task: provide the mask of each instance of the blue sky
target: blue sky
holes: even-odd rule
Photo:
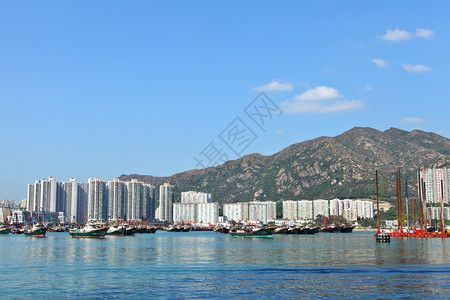
[[[410,130],[417,128],[449,136],[450,128],[448,117],[450,30],[450,1],[436,1],[431,5],[421,1],[174,1],[35,1],[31,2],[1,1],[0,6],[0,199],[20,200],[26,197],[26,184],[54,175],[60,182],[76,176],[82,182],[93,176],[109,180],[122,174],[144,174],[164,176],[196,168],[196,160],[211,142],[231,160],[238,157],[219,136],[237,116],[257,137],[238,154],[259,153],[270,155],[292,144],[321,136],[335,136],[355,126],[367,126],[382,130],[394,127]],[[282,110],[282,115],[275,114],[261,129],[243,111],[262,91]]]

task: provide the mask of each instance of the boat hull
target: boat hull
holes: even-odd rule
[[[151,227],[147,228],[145,233],[156,233],[157,229],[154,227]]]
[[[320,228],[318,227],[314,227],[316,228],[309,228],[307,232],[307,234],[315,234],[319,233]]]
[[[308,228],[298,228],[298,233],[296,234],[301,234],[302,235],[307,234],[308,230]]]
[[[260,229],[255,231],[251,230],[241,230],[237,229],[239,230],[231,230],[229,234],[233,237],[252,237],[265,238],[271,238],[274,231],[273,229]]]
[[[341,230],[342,233],[352,233],[352,232],[354,228],[353,226],[344,226],[346,227],[342,227]]]
[[[215,230],[216,233],[221,233],[228,234],[229,232],[229,228],[223,227],[221,227]]]
[[[24,232],[25,236],[30,237],[45,237],[46,231],[47,233],[47,228],[42,228],[37,230],[26,232]]]
[[[286,233],[287,234],[298,234],[299,230],[298,228],[291,228],[293,227],[289,228],[288,229]]]
[[[287,234],[288,229],[286,226],[285,228],[281,228],[275,229],[274,234]]]
[[[136,229],[134,228],[126,228],[125,233],[124,235],[127,236],[134,236],[136,232]]]
[[[125,236],[125,228],[122,229],[109,232],[107,231],[106,235],[115,236]]]
[[[0,235],[8,235],[11,231],[11,229],[7,228],[9,229],[1,229],[0,231]]]
[[[100,229],[92,231],[88,231],[86,232],[82,230],[73,231],[68,233],[74,238],[104,238],[106,234],[107,230],[105,227],[104,229]]]

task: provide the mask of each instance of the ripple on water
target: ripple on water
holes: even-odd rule
[[[385,298],[449,298],[449,259],[447,255],[449,241],[445,239],[416,239],[394,240],[389,244],[376,244],[372,234],[321,234],[313,236],[276,236],[271,239],[232,238],[227,235],[205,232],[176,233],[158,232],[156,234],[138,235],[131,237],[108,237],[104,239],[73,239],[66,233],[49,233],[47,238],[36,239],[10,235],[0,238],[0,251],[2,296],[21,298],[32,296],[56,298],[123,298],[129,296],[137,298],[297,298],[325,297],[356,298],[378,297]]]

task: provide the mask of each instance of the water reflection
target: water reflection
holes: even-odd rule
[[[54,297],[61,294],[67,297],[122,298],[127,296],[177,298],[194,297],[198,298],[227,297],[249,298],[264,297],[290,298],[331,297],[365,298],[371,296],[388,298],[397,296],[410,297],[437,295],[447,298],[450,294],[448,289],[449,279],[447,272],[450,262],[447,255],[450,239],[393,239],[390,244],[377,244],[372,234],[322,234],[311,236],[276,236],[270,239],[233,238],[228,235],[205,232],[175,233],[158,232],[156,234],[138,235],[131,237],[108,237],[104,239],[74,239],[65,233],[50,233],[46,239],[26,238],[22,236],[10,236],[0,239],[1,280],[8,283],[2,290],[4,296],[23,297],[27,295],[34,295]]]

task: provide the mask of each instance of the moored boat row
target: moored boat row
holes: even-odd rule
[[[233,237],[272,237],[272,235],[275,229],[275,227],[244,227],[242,228],[236,228],[230,229],[229,234]]]
[[[133,225],[125,224],[114,224],[109,226],[105,223],[89,223],[70,228],[67,230],[61,230],[65,227],[57,228],[40,223],[36,223],[29,227],[12,227],[5,225],[0,225],[0,235],[17,234],[24,234],[25,236],[36,237],[45,237],[47,232],[60,232],[69,231],[70,236],[78,238],[83,237],[98,237],[102,238],[106,235],[127,236],[131,236],[137,233],[155,233],[158,227],[141,225],[137,227]]]
[[[318,227],[311,227],[307,226],[303,227],[299,226],[287,226],[285,227],[280,227],[275,229],[274,233],[277,234],[316,234],[319,232],[320,228]]]
[[[333,225],[324,227],[321,228],[319,232],[330,233],[351,233],[355,227],[356,226],[349,224],[351,225],[343,225],[337,226]]]

